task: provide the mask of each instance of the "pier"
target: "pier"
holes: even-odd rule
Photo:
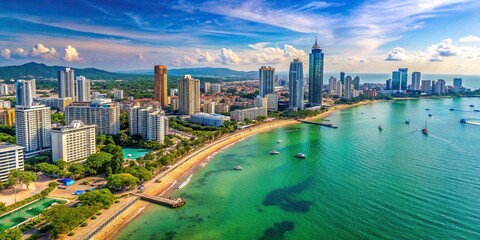
[[[324,126],[332,128],[338,128],[338,125],[335,125],[331,123],[315,122],[303,120],[297,119],[297,121],[304,123],[317,125]]]
[[[152,196],[147,194],[139,193],[133,193],[131,194],[139,197],[143,200],[146,200],[155,203],[165,206],[172,207],[170,208],[175,208],[180,207],[186,204],[186,202],[184,198],[180,197],[175,199],[171,199],[158,196]]]

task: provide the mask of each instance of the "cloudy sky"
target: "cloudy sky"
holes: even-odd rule
[[[170,68],[193,67],[226,67],[239,70],[255,70],[262,65],[272,65],[282,72],[287,69],[292,58],[299,57],[305,62],[316,37],[326,56],[325,72],[390,72],[400,66],[428,73],[451,73],[480,74],[480,0],[389,0],[314,1],[294,0],[270,1],[254,0],[196,1],[137,1],[113,1],[73,0],[65,1],[43,0],[28,0],[16,1],[0,0],[0,65],[15,65],[33,61],[75,67],[94,67],[116,71],[143,69],[152,69],[154,64],[164,64]]]

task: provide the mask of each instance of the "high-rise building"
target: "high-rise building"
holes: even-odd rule
[[[401,84],[402,72],[398,71],[393,71],[392,74],[392,86],[391,90],[401,90]]]
[[[167,67],[162,65],[156,65],[154,68],[155,77],[154,84],[154,100],[160,102],[161,106],[164,107],[167,105],[168,97],[168,91],[167,84],[168,86],[167,71]]]
[[[16,105],[23,106],[32,106],[36,91],[36,86],[35,79],[30,79],[32,80],[17,80],[16,83]]]
[[[400,90],[407,90],[408,80],[408,68],[399,68],[398,71],[402,73],[401,76],[401,81],[400,88],[401,86]]]
[[[123,90],[116,89],[115,91],[114,89],[114,99],[122,99],[124,98],[123,91]]]
[[[353,81],[351,77],[349,76],[348,75],[345,79],[345,83],[344,88],[345,89],[344,94],[344,98],[347,99],[352,99],[353,93],[352,89]]]
[[[353,81],[354,89],[356,90],[360,90],[360,78],[361,77],[358,76],[354,77]]]
[[[204,113],[215,114],[215,110],[216,102],[211,101],[213,102],[209,102],[205,104],[204,103],[204,107],[203,111]]]
[[[0,83],[0,95],[9,95],[11,92],[9,86],[11,84],[6,84],[2,83],[1,85]]]
[[[239,122],[237,121],[253,120],[261,116],[267,116],[267,108],[250,108],[248,109],[236,110],[231,112],[230,115],[232,120]]]
[[[289,76],[289,108],[295,110],[304,108],[304,83],[303,68],[303,64],[298,57],[290,63]]]
[[[329,79],[328,90],[328,94],[332,95],[336,94],[337,83],[337,79],[335,77],[331,76]]]
[[[50,108],[43,105],[38,105],[36,106],[16,106],[15,110],[16,134],[16,141],[17,145],[24,147],[25,155],[28,157],[37,155],[40,152],[48,150],[51,148],[51,138],[50,134],[51,124],[51,113]]]
[[[76,100],[74,101],[84,102],[88,102],[91,100],[90,89],[90,80],[86,79],[84,76],[80,76],[76,78],[75,85]]]
[[[9,176],[11,170],[24,170],[24,147],[19,146],[9,143],[2,142],[0,145],[0,182],[4,182],[8,180]]]
[[[207,93],[211,91],[210,84],[210,82],[204,82],[203,87],[204,93]]]
[[[9,108],[0,108],[0,124],[6,124],[4,125],[14,126],[15,124],[15,109]]]
[[[170,96],[174,96],[178,95],[178,89],[174,88],[170,89],[169,88],[170,94]]]
[[[385,85],[385,89],[388,90],[392,90],[392,79],[387,79]]]
[[[216,93],[218,93],[222,91],[222,85],[219,83],[212,83],[211,85],[210,83],[210,88],[211,92]]]
[[[148,140],[157,141],[163,143],[168,130],[168,119],[165,115],[164,111],[160,109],[155,109],[151,107],[144,107],[137,106],[130,108],[129,115],[129,126],[130,136],[137,135],[137,134],[142,136],[143,140],[147,141]]]
[[[420,90],[421,74],[420,72],[413,72],[412,75],[412,82],[411,89],[415,91],[416,91]]]
[[[67,162],[83,161],[87,159],[87,157],[96,152],[96,146],[95,125],[86,125],[80,121],[73,121],[70,125],[54,128],[53,127],[51,131],[52,147],[52,159],[54,163],[59,160],[63,160]]]
[[[260,108],[264,107],[267,108],[268,102],[268,101],[267,97],[263,97],[257,96],[254,100],[254,107],[256,108]]]
[[[463,87],[462,84],[462,78],[453,78],[453,87],[455,87],[459,88]]]
[[[315,106],[321,106],[322,102],[323,94],[322,95],[323,85],[324,59],[324,55],[321,48],[317,43],[317,39],[316,38],[315,43],[312,47],[312,51],[309,56],[309,88],[308,101],[310,105]]]
[[[178,79],[178,89],[179,111],[181,114],[185,114],[189,115],[191,114],[200,112],[200,80],[194,79],[189,75],[185,75],[183,79]]]
[[[268,66],[269,67],[263,66],[259,69],[259,82],[260,80],[259,87],[259,93],[260,97],[264,97],[266,95],[274,92],[274,82],[275,68]]]
[[[66,124],[69,125],[73,123],[73,121],[81,121],[85,124],[89,125],[96,124],[96,134],[112,134],[110,135],[118,134],[120,130],[120,106],[116,103],[111,103],[100,101],[93,101],[92,99],[92,103],[80,102],[73,103],[66,107],[65,114]]]
[[[421,83],[422,81],[421,87],[421,91],[425,93],[431,93],[432,89],[432,81],[430,80],[422,80]]]
[[[344,85],[345,77],[345,72],[340,72],[340,80],[342,84],[343,85]]]
[[[75,93],[75,83],[74,70],[69,68],[65,68],[65,70],[61,70],[57,72],[58,80],[58,94],[59,98],[71,97],[74,101],[78,101],[77,100]]]
[[[342,92],[343,88],[343,85],[340,79],[339,81],[338,79],[337,83],[336,92],[336,96],[341,97],[342,97],[343,91]]]
[[[435,82],[435,86],[434,93],[440,95],[447,93],[446,92],[446,84],[445,80],[441,79],[438,79],[436,83]]]
[[[64,110],[65,112],[65,107],[69,105],[73,102],[73,99],[69,97],[65,98],[36,98],[35,101],[52,109],[58,110],[63,112]]]
[[[266,95],[267,101],[267,110],[270,111],[278,111],[278,95],[274,93],[271,93]]]

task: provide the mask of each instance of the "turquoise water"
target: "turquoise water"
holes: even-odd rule
[[[143,213],[121,231],[115,239],[480,239],[480,158],[478,148],[480,140],[480,126],[458,123],[463,118],[480,123],[480,115],[468,106],[473,103],[480,110],[480,98],[398,101],[361,106],[341,111],[328,118],[340,128],[334,129],[306,124],[300,124],[277,129],[250,137],[216,155],[208,164],[194,175],[188,186],[174,192],[172,196],[184,196],[188,204],[177,210],[150,204]],[[420,132],[427,118],[430,134],[426,137]],[[306,153],[307,159],[298,159],[292,156],[299,152]],[[232,171],[234,165],[243,165],[244,171]],[[279,155],[273,156],[268,153],[273,149],[280,151]],[[283,139],[283,143],[276,144],[277,139]],[[409,125],[405,124],[406,119],[412,120]],[[380,123],[384,131],[377,130]]]
[[[137,148],[122,148],[122,152],[124,159],[129,159],[127,158],[136,159],[142,157],[147,154],[150,150],[149,149]],[[131,154],[131,157],[128,157],[128,154]]]
[[[41,213],[47,208],[51,206],[51,204],[56,202],[60,203],[61,201],[55,199],[45,198],[38,201],[28,205],[12,213],[7,214],[1,217],[0,218],[0,229],[8,229],[16,225],[25,221],[30,218],[34,217]]]

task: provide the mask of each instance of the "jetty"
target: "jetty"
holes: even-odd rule
[[[166,198],[158,196],[152,196],[147,194],[141,193],[133,193],[131,194],[140,197],[140,199],[148,201],[155,203],[172,208],[175,208],[180,207],[186,204],[186,203],[185,199],[181,197],[173,199]]]
[[[297,119],[297,121],[304,123],[317,125],[324,126],[332,128],[338,128],[338,125],[335,125],[331,123],[317,122],[310,121]]]

